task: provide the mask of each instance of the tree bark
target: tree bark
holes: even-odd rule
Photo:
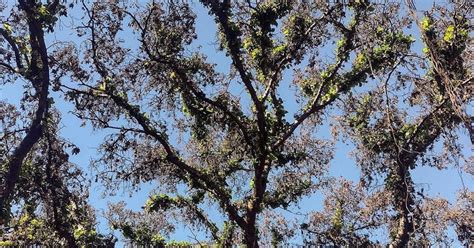
[[[407,166],[399,165],[394,175],[396,178],[392,187],[392,191],[394,194],[394,201],[395,209],[397,213],[397,225],[395,231],[395,235],[392,240],[390,247],[396,248],[400,248],[407,247],[410,240],[410,235],[414,229],[412,212],[414,203],[412,193],[412,182],[410,174]]]
[[[258,242],[257,231],[255,225],[255,223],[251,223],[247,225],[247,226],[244,230],[244,235],[245,243],[247,248],[258,248]]]

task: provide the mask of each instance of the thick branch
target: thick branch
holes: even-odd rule
[[[225,1],[220,4],[216,1],[206,1],[202,0],[203,4],[210,6],[212,12],[221,26],[228,48],[233,64],[239,73],[240,77],[246,88],[256,108],[257,120],[257,124],[259,128],[261,141],[260,144],[262,151],[265,149],[266,133],[265,108],[263,102],[259,100],[255,89],[252,83],[251,76],[247,72],[243,64],[241,51],[240,49],[241,43],[238,32],[239,32],[231,27],[230,18],[230,1]]]
[[[141,113],[139,107],[131,105],[123,98],[114,94],[110,90],[107,94],[118,106],[126,110],[130,116],[134,118],[143,129],[146,134],[156,139],[164,148],[167,155],[166,159],[171,163],[176,165],[181,170],[189,174],[190,178],[199,180],[203,182],[202,188],[213,192],[229,214],[232,220],[236,221],[240,226],[245,226],[245,223],[242,217],[240,217],[238,212],[234,205],[231,202],[230,196],[226,193],[224,188],[219,183],[214,181],[207,175],[187,164],[178,157],[168,142],[161,133],[151,126],[148,119]]]
[[[338,71],[342,66],[344,60],[340,60],[336,65],[327,79],[321,82],[321,86],[318,91],[311,104],[307,111],[304,112],[296,118],[294,122],[288,127],[288,129],[276,143],[272,146],[272,150],[278,149],[282,145],[286,142],[286,141],[302,123],[312,115],[321,110],[333,102],[337,99],[337,94],[326,101],[320,104],[318,104],[321,97],[324,86],[333,80],[336,76]],[[339,92],[347,89],[344,88],[340,88]],[[345,56],[349,56],[349,50]]]
[[[8,32],[2,28],[0,28],[0,33],[5,39],[12,48],[13,51],[15,56],[15,60],[16,64],[19,69],[23,69],[24,68],[22,63],[21,61],[21,57],[20,52],[14,40]]]
[[[272,145],[272,150],[277,149],[285,143],[286,141],[304,121],[314,114],[328,106],[338,98],[338,94],[336,94],[322,103],[319,103],[324,87],[329,83],[334,80],[344,63],[348,59],[353,47],[353,41],[357,31],[356,27],[361,18],[361,13],[358,11],[355,15],[355,22],[350,29],[345,28],[345,26],[337,22],[332,23],[342,30],[343,35],[346,40],[345,44],[341,51],[337,54],[337,61],[334,65],[330,67],[331,69],[329,76],[322,82],[317,94],[316,95],[307,110],[297,117],[295,121],[289,126],[287,131],[283,134],[279,140]],[[345,92],[351,88],[355,82],[352,82],[354,77],[360,76],[361,73],[367,73],[364,71],[360,71],[353,77],[346,80],[347,82],[340,83],[338,93]]]
[[[179,74],[180,79],[183,83],[182,85],[187,89],[192,92],[193,95],[202,101],[220,110],[225,115],[229,117],[231,121],[232,121],[237,125],[243,136],[245,140],[250,147],[255,148],[254,143],[250,137],[248,131],[249,130],[248,126],[235,115],[226,105],[222,104],[218,101],[213,100],[207,97],[205,93],[197,87],[193,87],[191,82],[187,82],[186,77],[184,72],[178,71],[178,76]]]

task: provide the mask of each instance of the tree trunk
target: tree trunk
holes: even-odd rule
[[[405,211],[402,215],[398,217],[398,222],[397,231],[395,236],[390,247],[397,248],[399,248],[408,247],[409,239],[411,231],[412,233],[413,227],[413,223],[408,215],[408,211]]]
[[[394,231],[395,234],[389,247],[400,248],[407,247],[410,239],[410,235],[413,231],[414,227],[413,222],[413,207],[414,203],[412,193],[412,182],[410,174],[408,167],[404,166],[399,166],[393,175],[395,179],[391,188],[394,195],[394,203],[395,209],[397,213],[397,225]]]
[[[255,227],[255,223],[253,224],[251,224],[247,225],[247,228],[245,228],[244,233],[245,243],[247,248],[258,248],[258,241],[257,232]]]
[[[48,101],[49,85],[49,68],[47,50],[44,38],[43,24],[38,18],[34,9],[36,3],[31,1],[27,3],[20,1],[20,7],[26,14],[30,38],[31,54],[30,65],[28,66],[29,74],[26,76],[35,88],[38,103],[36,111],[27,133],[19,145],[14,151],[7,164],[8,169],[5,180],[1,186],[0,193],[0,206],[1,216],[5,217],[17,182],[20,174],[22,163],[35,144],[38,142],[42,135],[44,121],[47,115],[49,105]],[[4,219],[0,219],[0,224],[4,223]]]

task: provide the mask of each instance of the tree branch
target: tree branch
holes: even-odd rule
[[[243,64],[242,57],[240,49],[241,43],[238,30],[234,30],[231,26],[230,20],[230,1],[225,1],[221,3],[211,0],[202,0],[201,2],[205,5],[210,7],[211,11],[216,17],[216,19],[221,26],[223,30],[228,48],[233,64],[239,73],[240,77],[246,88],[256,108],[257,116],[257,124],[259,128],[261,141],[260,142],[260,148],[264,151],[265,149],[266,133],[265,108],[263,103],[258,98],[257,93],[252,83],[251,76],[247,72]]]
[[[14,40],[6,30],[2,28],[0,28],[0,33],[5,39],[12,48],[13,51],[15,55],[15,59],[17,66],[20,70],[24,68],[24,67],[21,61],[21,57],[20,52]]]
[[[230,217],[240,225],[245,226],[245,223],[235,207],[231,202],[231,198],[225,191],[222,185],[212,180],[205,174],[187,164],[178,157],[171,146],[161,133],[151,126],[148,119],[141,113],[139,107],[130,105],[127,100],[114,94],[110,90],[105,92],[118,106],[126,110],[130,116],[132,116],[143,129],[146,134],[156,139],[162,146],[167,154],[166,159],[177,166],[181,170],[189,174],[190,178],[200,180],[203,182],[202,187],[216,195],[219,200],[226,210],[230,215]]]

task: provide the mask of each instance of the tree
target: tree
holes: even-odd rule
[[[437,9],[419,23],[429,56],[418,56],[411,51],[416,38],[406,30],[418,18],[403,12],[403,5],[393,3],[382,5],[367,1],[233,1],[200,0],[218,27],[217,42],[220,51],[226,55],[232,68],[224,72],[195,44],[198,34],[195,30],[196,15],[190,4],[183,1],[136,3],[125,6],[118,1],[74,2],[67,7],[83,12],[82,23],[73,25],[78,39],[59,41],[49,48],[45,43],[45,34],[54,30],[57,20],[66,14],[65,2],[23,0],[3,23],[0,66],[6,82],[16,83],[18,77],[26,79],[27,90],[22,104],[36,106],[36,112],[17,111],[15,106],[4,103],[0,112],[3,128],[1,132],[2,197],[0,202],[4,216],[11,215],[10,203],[22,210],[11,218],[3,219],[15,244],[27,244],[61,242],[70,246],[113,246],[113,240],[97,233],[94,228],[94,216],[87,202],[87,183],[67,157],[81,151],[58,135],[61,109],[55,109],[50,90],[56,91],[76,108],[71,112],[85,124],[108,134],[98,150],[100,156],[91,164],[97,170],[97,178],[111,195],[124,186],[138,191],[144,183],[154,183],[156,187],[140,212],[126,209],[123,203],[111,204],[106,217],[113,228],[120,230],[125,238],[139,245],[156,247],[189,245],[165,239],[177,222],[209,234],[211,242],[223,247],[240,244],[255,248],[270,243],[275,246],[296,237],[302,231],[307,244],[378,246],[368,232],[388,227],[393,233],[392,246],[403,247],[410,243],[423,244],[442,236],[420,231],[421,226],[433,231],[433,219],[440,216],[454,224],[461,240],[465,240],[471,227],[462,221],[471,198],[463,194],[459,206],[452,208],[444,200],[426,199],[422,204],[417,201],[409,169],[421,164],[418,160],[428,157],[427,151],[441,135],[445,136],[448,151],[457,151],[455,133],[450,131],[468,121],[463,109],[469,98],[470,73],[464,60],[470,27],[461,8],[455,8],[452,17],[449,10]],[[357,154],[364,178],[358,183],[327,178],[328,165],[334,155],[334,142],[320,138],[317,131],[324,128],[331,111],[340,102],[344,113],[340,124],[357,144]],[[280,211],[298,205],[299,201],[321,189],[328,191],[323,211],[311,213],[309,221],[288,220]],[[427,110],[420,118],[408,119],[413,113],[403,111],[409,106]],[[372,177],[385,179],[384,188],[371,191]],[[411,97],[402,98],[410,82],[417,86]],[[21,118],[31,125],[25,129],[15,130]],[[209,216],[206,208],[218,209],[220,218]],[[293,70],[292,85],[284,79]],[[400,98],[411,102],[404,105],[396,101]],[[445,216],[437,209],[449,209]],[[420,67],[419,62],[433,64]],[[367,91],[359,95],[354,89]]]
[[[110,246],[112,240],[95,232],[95,217],[87,203],[87,185],[81,170],[68,161],[69,154],[75,154],[79,152],[78,148],[58,136],[58,125],[61,115],[55,110],[50,93],[52,65],[45,40],[45,32],[52,32],[58,17],[65,14],[65,7],[58,1],[49,1],[45,4],[29,0],[24,0],[13,6],[9,16],[2,20],[2,28],[0,28],[0,71],[2,75],[2,84],[18,84],[21,78],[25,90],[19,107],[0,101],[0,170],[1,174],[0,203],[1,246],[60,245],[77,248],[81,245]],[[1,12],[8,6],[0,6]]]
[[[98,129],[115,129],[102,146],[102,158],[96,163],[110,173],[102,175],[106,183],[117,186],[117,181],[129,181],[133,185],[157,179],[163,184],[157,186],[160,194],[151,197],[145,208],[149,211],[183,211],[188,220],[199,220],[216,242],[229,242],[219,238],[226,233],[208,218],[200,206],[206,203],[218,206],[230,225],[235,225],[243,237],[242,242],[250,247],[258,246],[260,226],[257,219],[265,209],[285,208],[314,191],[321,182],[325,166],[331,158],[331,147],[314,136],[313,132],[319,125],[324,112],[334,101],[354,87],[364,83],[373,70],[380,71],[396,62],[412,43],[411,38],[390,26],[387,20],[375,23],[369,18],[378,14],[396,15],[382,7],[363,1],[346,4],[271,2],[260,3],[203,1],[219,28],[219,46],[230,58],[235,73],[219,74],[199,51],[185,52],[196,36],[193,25],[195,17],[186,3],[151,3],[137,10],[121,7],[117,4],[94,3],[91,7],[84,6],[89,21],[79,30],[87,37],[89,50],[85,51],[85,60],[95,69],[89,72],[92,80],[80,82],[80,88],[62,85],[69,99],[77,103],[77,115],[90,121]],[[304,59],[309,61],[304,72],[299,72],[293,81],[298,85],[296,96],[301,99],[302,108],[294,112],[294,120],[289,120],[288,111],[281,96],[283,72],[300,64]],[[125,48],[118,42],[120,29],[129,24],[141,45],[136,49]],[[334,61],[322,61],[317,50],[336,42]],[[239,99],[229,88],[242,87],[246,96]],[[77,67],[68,69],[72,73],[86,69]],[[385,29],[380,33],[367,31]],[[179,136],[179,142],[172,142]],[[372,61],[371,65],[363,61]]]
[[[422,236],[428,236],[431,229],[425,228],[421,206],[421,202],[417,201],[417,195],[423,196],[423,189],[417,191],[410,173],[415,167],[424,165],[433,166],[441,169],[458,160],[462,155],[457,140],[456,129],[465,122],[468,130],[472,127],[466,116],[466,106],[472,99],[472,75],[469,70],[471,62],[466,59],[468,51],[470,27],[466,11],[462,5],[456,5],[451,9],[436,6],[419,21],[412,9],[413,20],[420,28],[421,38],[425,45],[423,56],[411,52],[402,57],[395,65],[389,68],[383,79],[381,75],[373,75],[381,80],[377,87],[361,97],[358,96],[347,104],[349,118],[344,120],[349,128],[349,134],[356,137],[359,149],[357,156],[368,181],[380,174],[384,176],[385,186],[392,196],[392,205],[396,213],[390,226],[393,247],[405,247],[409,244],[432,245],[428,243],[417,243],[416,237],[420,231]],[[435,145],[439,140],[443,140],[444,150],[438,156],[432,155],[437,152]],[[409,94],[408,98],[399,98],[403,94]],[[397,75],[394,80],[391,75]],[[419,72],[425,71],[424,75]]]
[[[4,217],[5,210],[12,199],[13,192],[21,170],[21,166],[25,158],[42,136],[44,128],[44,123],[47,117],[49,105],[48,99],[49,89],[49,63],[47,55],[47,49],[44,40],[44,35],[43,26],[49,26],[54,25],[53,17],[59,12],[58,5],[58,1],[42,8],[35,8],[33,1],[20,1],[18,7],[22,12],[22,16],[12,15],[16,20],[16,25],[22,25],[27,28],[19,28],[23,35],[27,35],[28,39],[25,38],[16,40],[12,33],[13,29],[10,23],[4,22],[0,31],[2,39],[2,45],[8,46],[8,50],[2,49],[2,72],[18,76],[22,76],[30,82],[30,86],[34,92],[31,101],[37,101],[36,111],[32,114],[30,127],[26,130],[26,134],[22,140],[17,146],[6,160],[7,173],[2,184],[0,203],[2,214]],[[26,22],[19,22],[23,16]],[[31,50],[26,50],[29,43]]]

